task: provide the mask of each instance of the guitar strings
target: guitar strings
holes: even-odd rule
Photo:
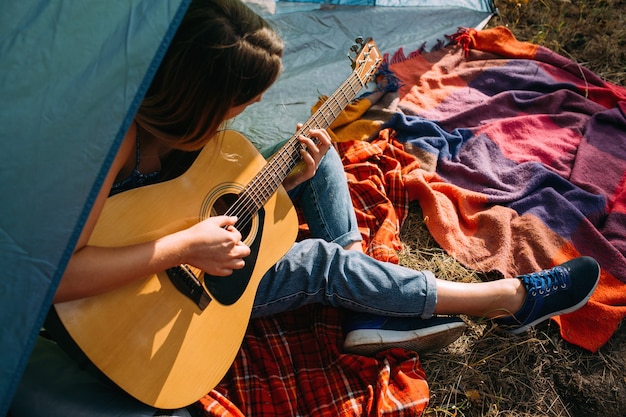
[[[363,80],[355,70],[341,85],[320,107],[302,127],[298,130],[249,183],[243,190],[233,205],[227,210],[226,215],[238,217],[239,228],[243,229],[249,225],[257,211],[263,206],[301,159],[300,150],[303,146],[298,139],[299,135],[306,134],[313,128],[328,128],[366,84],[377,65],[375,65],[366,74]],[[343,100],[339,100],[338,95],[343,95]],[[345,93],[349,87],[351,95]],[[329,112],[332,117],[330,119],[326,117]],[[283,161],[283,166],[277,163]]]
[[[315,126],[327,127],[331,124],[325,115],[328,110],[334,116],[333,109],[339,114],[344,107],[350,102],[344,92],[346,85],[351,87],[354,94],[354,87],[348,79],[337,91],[344,94],[345,106],[338,102],[333,94],[317,111],[272,159],[272,163],[268,163],[253,179],[244,189],[235,203],[228,212],[238,217],[241,227],[246,227],[251,221],[253,216],[274,192],[299,161],[301,156],[299,152],[302,146],[297,138],[303,132],[307,132]]]

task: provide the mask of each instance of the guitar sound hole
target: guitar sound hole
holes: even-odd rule
[[[247,212],[245,208],[250,206],[239,201],[235,207],[233,207],[239,199],[239,195],[232,193],[228,193],[219,197],[214,204],[211,211],[211,216],[221,215],[225,214],[238,217],[238,220],[235,224],[235,228],[242,234],[242,241],[245,241],[250,234],[252,225],[251,218],[251,214]]]

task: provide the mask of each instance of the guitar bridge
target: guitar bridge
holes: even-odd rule
[[[200,310],[204,310],[211,301],[211,298],[193,272],[185,265],[181,265],[179,266],[167,269],[166,272],[171,281],[176,288],[180,292],[194,302]]]

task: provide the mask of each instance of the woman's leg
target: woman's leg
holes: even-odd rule
[[[339,157],[335,150],[331,149],[322,160],[317,172],[313,178],[290,192],[290,196],[301,207],[312,236],[340,244],[345,249],[363,252],[362,241],[343,166]],[[359,313],[349,310],[344,323],[345,336],[344,351],[361,354],[372,354],[391,347],[399,347],[420,352],[433,351],[438,350],[450,344],[462,334],[466,327],[465,321],[457,317],[442,317],[425,320],[419,320],[414,317],[392,317],[373,314]]]
[[[437,280],[438,303],[434,314],[446,314],[451,315],[462,314],[486,318],[494,318],[512,315],[520,309],[526,297],[526,289],[520,280],[514,279],[504,279],[496,281],[477,283],[463,283],[441,280]]]
[[[317,239],[307,239],[294,245],[290,251],[262,278],[255,301],[253,315],[260,316],[293,310],[306,304],[317,303],[343,308],[353,311],[396,317],[416,317],[427,319],[435,314],[448,315],[465,314],[480,317],[491,318],[510,315],[519,310],[526,297],[526,291],[520,280],[503,280],[481,283],[462,283],[436,279],[430,271],[417,271],[390,263],[381,262],[361,253],[343,250],[340,246]]]
[[[292,248],[262,279],[257,292],[252,315],[256,317],[293,310],[307,304],[318,303],[351,310],[388,316],[429,318],[433,315],[437,299],[435,279],[432,273],[413,270],[389,263],[380,262],[357,251],[347,251],[336,244],[317,239],[307,239],[295,244]]]
[[[593,258],[579,257],[549,270],[523,275],[511,280],[506,279],[482,283],[461,283],[435,279],[432,273],[425,271],[417,271],[389,263],[381,262],[359,252],[343,250],[340,246],[317,239],[308,239],[297,244],[263,277],[256,296],[253,314],[259,316],[292,310],[306,304],[319,303],[384,316],[429,318],[434,314],[465,314],[479,317],[496,318],[496,322],[508,327],[512,333],[520,333],[537,323],[555,315],[571,312],[581,307],[586,303],[598,284],[601,268]]]

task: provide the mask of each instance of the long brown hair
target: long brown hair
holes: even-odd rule
[[[264,19],[238,0],[192,0],[183,20],[170,45],[136,116],[137,123],[147,131],[179,150],[196,150],[204,145],[218,131],[228,110],[232,107],[246,103],[265,91],[278,77],[282,69],[283,42]]]

